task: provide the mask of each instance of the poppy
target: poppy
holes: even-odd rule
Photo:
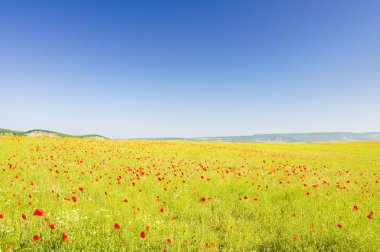
[[[358,211],[359,209],[357,205],[354,205],[354,210]]]
[[[142,239],[146,238],[146,236],[145,232],[142,231],[140,234],[140,236]]]
[[[40,236],[38,235],[34,235],[33,238],[34,241],[38,241],[40,238]]]
[[[26,217],[26,214],[22,214],[22,217],[25,221]]]
[[[4,217],[3,214],[0,214],[0,219],[2,219]]]
[[[337,224],[338,229],[339,228],[342,228],[342,225],[341,224]]]
[[[36,209],[33,215],[36,216],[42,216],[43,215],[43,211],[40,209]]]
[[[66,233],[64,233],[66,232],[62,233],[62,241],[67,241],[68,237]]]
[[[115,229],[120,229],[121,228],[119,224],[117,223],[115,223],[114,226]]]
[[[55,230],[55,225],[54,224],[50,224],[49,227],[51,230]]]
[[[203,196],[201,199],[201,202],[205,202],[206,200]]]

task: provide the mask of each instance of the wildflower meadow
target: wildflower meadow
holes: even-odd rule
[[[380,142],[290,144],[258,143],[222,143],[212,142],[107,140],[89,139],[1,136],[0,141],[0,251],[244,251],[380,251]]]

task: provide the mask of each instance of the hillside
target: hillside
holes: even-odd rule
[[[298,143],[329,142],[347,142],[370,141],[380,141],[380,132],[367,132],[363,133],[341,132],[332,132],[328,133],[295,133],[273,134],[259,134],[243,136],[210,137],[180,138],[142,138],[142,140],[158,140],[163,141],[172,140],[195,141],[229,142],[259,142]],[[24,131],[17,131],[0,128],[0,135],[11,135],[37,137],[59,137],[82,138],[90,138],[107,139],[106,137],[94,134],[84,135],[72,135],[41,129],[35,129],[23,132]]]
[[[196,141],[201,141],[224,142],[275,142],[282,143],[280,142],[289,143],[302,143],[325,142],[347,142],[370,141],[380,141],[380,132],[353,133],[349,132],[333,132],[331,133],[295,133],[273,134],[261,134],[242,136],[211,137],[180,138],[149,138],[146,140],[173,140]]]
[[[335,132],[331,133],[302,133],[280,134],[261,134],[246,136],[213,137],[191,138],[187,140],[198,141],[212,141],[235,142],[342,142],[365,141],[376,141],[380,140],[380,132],[353,133],[349,132]]]
[[[58,132],[41,129],[35,129],[23,132],[24,131],[17,131],[5,129],[0,128],[0,135],[13,135],[20,136],[41,137],[60,137],[81,138],[92,138],[103,139],[107,139],[106,137],[94,134],[82,135],[71,135]]]

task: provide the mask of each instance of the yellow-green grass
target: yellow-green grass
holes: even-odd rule
[[[63,251],[166,251],[279,251],[283,250],[294,251],[380,251],[380,142],[345,143],[291,144],[187,142],[183,141],[125,141],[61,138],[37,138],[2,136],[0,140],[0,215],[0,250]],[[43,216],[32,216],[36,209],[44,210]],[[67,241],[62,241],[62,233],[67,233]],[[140,232],[145,232],[146,238],[140,238]],[[120,224],[121,229],[115,229],[114,223]],[[55,225],[55,231],[49,228],[50,223]],[[32,240],[35,235],[40,237],[39,241]]]

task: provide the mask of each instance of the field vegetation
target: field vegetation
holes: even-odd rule
[[[126,141],[66,138],[37,138],[17,136],[0,136],[0,251],[15,251],[19,250],[42,251],[273,251],[380,251],[380,142],[292,144],[191,142],[181,141]]]

